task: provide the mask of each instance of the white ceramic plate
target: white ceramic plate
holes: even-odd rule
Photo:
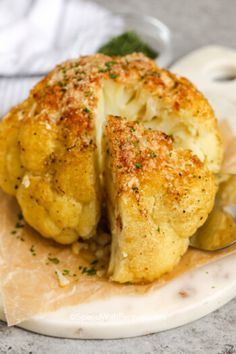
[[[184,275],[173,281],[159,290],[143,296],[117,296],[106,300],[98,301],[71,307],[64,308],[58,311],[33,318],[20,324],[20,327],[39,333],[54,336],[72,338],[100,338],[104,339],[129,337],[147,334],[165,330],[183,325],[199,318],[217,309],[233,298],[236,294],[236,277],[235,273],[236,265],[236,255],[232,255],[221,260]],[[3,313],[0,313],[0,317],[3,319]]]
[[[71,307],[67,307],[55,312],[35,317],[20,324],[20,327],[43,334],[61,337],[74,338],[121,338],[147,334],[173,328],[193,321],[215,310],[236,296],[236,253],[211,264],[183,275],[162,288],[149,294],[136,296],[117,296],[101,301],[94,301],[89,303]],[[236,74],[236,53],[225,48],[213,47],[207,47],[189,55],[173,66],[172,70],[191,79],[207,95],[214,106],[219,118],[228,118],[236,133],[236,94],[236,80],[224,81],[215,81],[216,78]],[[5,319],[0,303],[0,318]]]

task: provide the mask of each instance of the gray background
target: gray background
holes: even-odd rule
[[[4,323],[0,321],[0,353],[35,354],[58,353],[67,354],[81,353],[85,354],[110,353],[137,353],[190,354],[236,354],[236,298],[229,304],[200,320],[180,328],[162,333],[135,338],[119,340],[72,340],[51,338],[33,334],[17,328],[7,328]],[[95,0],[113,10],[134,11],[155,16],[167,24],[171,29],[173,36],[173,54],[176,59],[195,49],[208,44],[218,44],[236,48],[236,0],[127,0],[123,1],[111,0]]]

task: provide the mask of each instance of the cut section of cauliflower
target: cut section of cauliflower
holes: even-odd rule
[[[163,133],[146,129],[140,124],[129,122],[124,118],[109,116],[105,132],[104,147],[106,154],[105,184],[107,189],[108,210],[112,233],[112,246],[109,272],[112,280],[123,283],[130,282],[134,283],[151,281],[172,270],[187,249],[189,242],[189,238],[205,221],[213,206],[216,190],[215,177],[191,151],[174,147],[172,139]]]
[[[121,115],[132,121],[139,119],[147,126],[173,136],[174,146],[192,150],[213,173],[219,171],[222,158],[222,144],[214,114],[206,99],[200,94],[188,80],[177,77],[165,70],[158,68],[153,61],[140,54],[112,58],[101,54],[68,61],[58,66],[33,88],[28,98],[9,112],[0,124],[0,188],[17,198],[26,221],[43,235],[62,243],[72,243],[80,237],[87,238],[94,234],[100,216],[102,175],[103,171],[101,141],[105,119],[108,114]]]

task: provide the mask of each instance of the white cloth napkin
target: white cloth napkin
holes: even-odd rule
[[[84,0],[0,0],[0,116],[6,113],[11,106],[19,102],[26,97],[30,88],[38,81],[40,77],[48,72],[58,63],[69,58],[81,55],[94,53],[103,42],[107,39],[108,31],[108,26],[115,25],[117,28],[122,26],[122,21],[118,16],[113,17],[109,11],[97,4],[89,1]]]

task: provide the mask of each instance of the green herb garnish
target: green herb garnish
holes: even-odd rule
[[[89,276],[91,276],[96,275],[96,271],[97,272],[95,268],[91,267],[93,268],[87,268],[85,273]]]
[[[129,31],[124,33],[119,36],[113,38],[98,49],[98,53],[102,53],[111,56],[124,56],[128,54],[130,54],[134,52],[141,52],[147,56],[152,59],[154,59],[158,57],[159,53],[152,48],[146,43],[133,31]]]
[[[139,190],[138,187],[134,186],[132,188],[133,191],[138,191]]]
[[[135,167],[138,169],[142,168],[142,164],[141,163],[137,163],[136,162]]]
[[[81,269],[81,273],[90,276],[96,275],[96,271],[97,272],[95,268],[93,267],[90,268],[86,267],[82,267],[78,269]]]
[[[30,251],[32,255],[32,256],[36,256],[36,252],[34,247],[36,246],[32,245],[30,249]]]
[[[15,238],[19,240],[23,242],[26,240],[21,236],[18,236]],[[35,253],[35,255],[36,255],[36,254]]]
[[[104,73],[108,71],[108,68],[98,68],[98,72],[100,73]]]
[[[86,107],[82,110],[86,113],[90,113],[90,112],[89,108]]]
[[[92,261],[91,260],[90,265],[94,265],[98,263],[98,260],[96,259]]]
[[[18,214],[18,220],[23,220],[23,215],[20,211]]]
[[[24,224],[22,224],[19,222],[17,222],[15,226],[15,228],[23,228],[24,226]]]
[[[60,262],[58,258],[54,257],[48,257],[48,261],[49,261],[54,264],[58,264]]]
[[[110,73],[109,77],[112,79],[116,79],[119,75],[114,73]]]
[[[112,66],[116,64],[118,62],[114,61],[109,61],[105,63],[105,67],[106,66],[108,70],[112,68]]]
[[[151,158],[155,158],[157,156],[155,152],[151,152],[150,154]]]
[[[58,82],[58,84],[63,92],[67,90],[67,83],[65,82]]]
[[[88,97],[92,95],[92,92],[91,91],[87,91],[83,94],[87,97]]]

